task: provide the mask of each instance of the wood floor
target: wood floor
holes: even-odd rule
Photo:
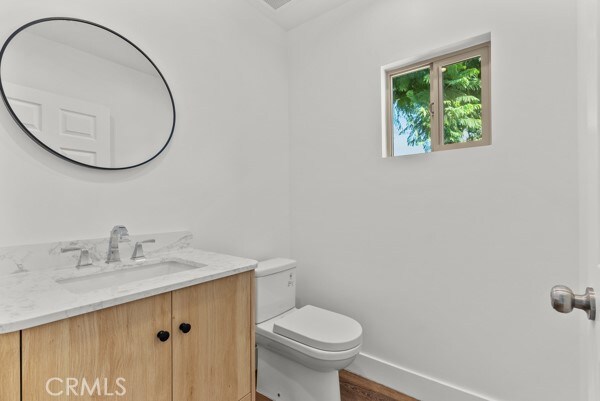
[[[347,371],[340,371],[340,378],[341,400],[344,401],[418,401],[418,400],[362,377]],[[257,393],[256,401],[272,401],[261,394]]]
[[[340,372],[340,379],[341,397],[342,401],[418,401],[416,399],[362,377],[344,370]]]
[[[266,397],[259,393],[257,393],[256,396],[256,401],[272,401],[270,400]]]

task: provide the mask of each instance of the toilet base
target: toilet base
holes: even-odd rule
[[[257,391],[274,401],[341,401],[338,371],[321,372],[310,369],[296,362],[286,358],[261,346],[258,346],[258,374]]]

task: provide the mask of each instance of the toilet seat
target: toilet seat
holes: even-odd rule
[[[362,328],[360,324],[354,320],[346,316],[309,305],[307,305],[281,318],[274,322],[273,332],[313,348],[325,351],[343,351],[355,348],[361,344],[362,338]]]
[[[256,331],[257,343],[271,349],[281,352],[287,348],[313,359],[323,361],[343,361],[353,359],[360,352],[362,335],[362,327],[357,346],[349,349],[338,351],[329,351],[316,348],[274,332],[274,327],[277,321],[296,313],[300,310],[295,308],[276,317],[256,325]]]

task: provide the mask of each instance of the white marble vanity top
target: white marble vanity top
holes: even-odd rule
[[[76,258],[72,255],[68,260],[71,266],[65,267],[40,268],[38,258],[37,265],[28,269],[26,265],[17,262],[16,254],[25,255],[19,260],[35,259],[31,252],[25,252],[20,248],[0,248],[0,261],[12,260],[19,268],[9,271],[0,265],[0,334],[21,330],[144,298],[236,274],[252,270],[256,267],[257,261],[190,248],[191,235],[187,233],[180,233],[179,240],[148,252],[146,261],[134,262],[122,251],[122,262],[107,264],[96,256],[93,265],[79,269],[75,268]],[[81,293],[73,293],[57,281],[102,273],[134,268],[160,262],[177,262],[199,267],[162,276],[126,283],[115,282],[114,286]],[[58,251],[47,253],[58,259]],[[63,245],[73,245],[71,243],[57,243]],[[82,241],[76,241],[80,246]],[[61,248],[54,246],[53,250]]]

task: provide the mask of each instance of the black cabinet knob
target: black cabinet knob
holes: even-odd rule
[[[159,331],[157,334],[158,339],[162,342],[166,342],[170,337],[170,333],[167,331]]]
[[[189,333],[191,330],[191,325],[188,323],[181,323],[179,327],[180,330],[185,334]]]

